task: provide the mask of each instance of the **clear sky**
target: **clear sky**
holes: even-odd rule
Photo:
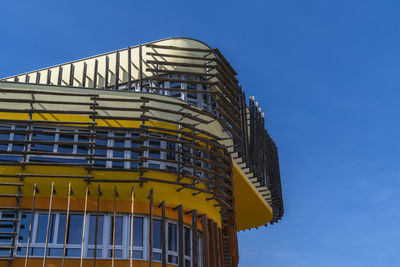
[[[171,36],[193,37],[219,48],[239,74],[239,79],[248,96],[253,95],[258,99],[266,115],[268,129],[279,147],[281,172],[285,205],[284,219],[271,227],[239,233],[240,267],[320,267],[340,266],[385,267],[400,266],[400,166],[399,162],[400,142],[399,110],[400,92],[400,2],[387,0],[354,0],[208,1],[120,1],[55,1],[2,0],[0,6],[0,77],[15,74]]]

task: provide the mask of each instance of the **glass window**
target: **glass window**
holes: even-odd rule
[[[122,229],[123,231],[123,218],[122,216],[118,216],[116,217],[115,226],[115,245],[122,245],[122,239],[123,235]],[[110,230],[110,240],[109,244],[112,245],[113,243],[113,230],[114,220],[114,216],[111,217]]]
[[[144,236],[143,230],[144,230],[143,226],[144,221],[142,217],[134,217],[133,222],[133,242],[132,257],[136,259],[142,259],[144,258],[143,249],[144,244],[143,240]],[[129,245],[131,241],[130,230],[130,226],[128,231],[129,235]],[[131,218],[129,215],[129,227],[131,224]],[[128,257],[130,256],[128,252]]]
[[[14,227],[13,226],[13,222],[2,221],[4,222],[0,222],[0,232],[7,233],[13,232]],[[16,213],[14,212],[2,212],[1,214],[1,218],[4,219],[16,219]],[[0,235],[0,243],[11,243],[12,239],[11,235]]]
[[[170,96],[177,98],[182,99],[182,92],[180,91],[170,91]],[[181,89],[182,87],[181,88],[181,83],[177,82],[170,82],[170,88],[172,88]]]
[[[70,214],[69,219],[69,223],[67,231],[67,244],[81,244],[82,237],[83,215],[79,214]],[[63,244],[64,242],[65,227],[66,219],[66,214],[60,214],[59,223],[57,242],[59,244]]]
[[[198,100],[197,99],[197,93],[195,92],[189,91],[188,90],[187,95],[189,101],[189,98],[194,99]],[[197,90],[197,86],[196,84],[188,83],[187,85],[187,89],[190,90]]]
[[[8,149],[10,137],[10,132],[6,132],[9,131],[10,131],[11,127],[9,126],[1,126],[0,124],[0,151],[7,151]]]
[[[161,238],[161,220],[154,219],[153,222],[153,248],[161,249],[161,243],[162,245]]]
[[[59,135],[58,142],[63,142],[58,145],[58,152],[61,153],[73,153],[73,150],[74,134],[66,133],[62,133],[62,131]]]
[[[48,219],[48,214],[38,214],[39,219],[38,217],[37,229],[36,234],[37,232],[36,239],[36,243],[44,243],[46,242],[46,238]],[[52,242],[53,238],[54,228],[54,224],[55,218],[54,214],[51,214],[50,216],[50,220],[49,233],[48,242]]]
[[[184,252],[185,256],[191,256],[191,242],[190,229],[185,227],[184,230]]]
[[[168,250],[172,251],[177,252],[177,225],[170,223],[168,223]]]
[[[133,222],[133,246],[143,247],[143,218],[139,217],[134,217]]]
[[[168,222],[167,227],[167,262],[170,263],[174,264],[178,264],[178,254],[177,235],[177,225],[172,223]]]
[[[16,126],[15,129],[16,132],[14,132],[13,137],[13,141],[17,143],[13,143],[12,147],[12,151],[23,151],[24,149],[24,144],[21,142],[26,140],[26,127],[24,127]]]
[[[29,227],[31,220],[31,213],[25,213],[25,212],[21,214],[21,220],[19,233],[19,237],[18,242],[22,243],[26,243],[28,240],[29,231]]]
[[[167,142],[166,149],[169,150],[166,155],[166,159],[169,160],[175,160],[176,153],[171,151],[176,151],[176,146],[174,142]]]
[[[95,145],[95,149],[94,153],[95,157],[100,157],[105,158],[107,157],[108,137],[108,133],[106,132],[97,132],[96,134]],[[104,160],[100,160],[96,159],[93,163],[97,166],[105,167],[106,163],[106,161]]]
[[[102,244],[103,234],[103,228],[104,216],[102,215],[97,215],[99,216],[94,215],[90,215],[90,220],[88,238],[88,244],[90,245],[94,245],[95,243],[95,239],[97,238],[97,246],[98,245]],[[96,236],[96,219],[97,221],[97,237]]]
[[[30,149],[32,151],[53,152],[54,144],[48,143],[43,143],[46,142],[54,142],[55,140],[55,134],[48,133],[44,133],[47,131],[47,132],[51,130],[52,129],[40,128],[36,128],[33,130],[35,130],[32,134],[32,141]],[[37,143],[34,142],[39,142]]]
[[[88,137],[88,134],[79,134],[78,136],[78,140],[79,144],[77,146],[77,154],[85,155],[88,154],[89,147],[88,144],[90,141]]]
[[[160,154],[160,150],[154,150],[150,149],[149,152],[149,158],[155,159],[159,159],[161,158]],[[160,148],[161,146],[161,141],[159,140],[150,139],[149,142],[149,147]]]
[[[124,137],[125,139],[125,134],[123,133],[114,133],[113,145],[112,146],[113,148],[117,148],[112,150],[113,154],[113,158],[125,158],[125,142]],[[114,160],[112,164],[112,167],[117,168],[124,168],[124,161],[118,161]]]

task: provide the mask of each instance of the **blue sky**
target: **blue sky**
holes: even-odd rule
[[[399,207],[400,169],[399,159],[400,143],[399,111],[400,87],[400,1],[343,0],[227,1],[77,1],[17,1],[5,0],[0,3],[0,73],[2,77],[162,38],[173,36],[193,37],[219,48],[238,72],[240,83],[249,95],[255,95],[266,114],[268,129],[278,145],[286,213],[282,221],[270,227],[239,233],[240,267],[267,266],[280,267],[381,266],[385,267],[400,266],[400,211]]]

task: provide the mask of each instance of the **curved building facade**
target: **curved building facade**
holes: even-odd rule
[[[277,222],[283,216],[283,208],[277,148],[264,126],[264,115],[254,98],[247,99],[236,77],[237,73],[218,50],[196,40],[185,38],[169,38],[2,79],[0,83],[0,259],[0,266],[164,266],[197,267],[237,266],[239,260],[237,232]]]

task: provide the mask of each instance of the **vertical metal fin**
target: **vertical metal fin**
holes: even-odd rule
[[[69,86],[73,86],[74,78],[74,70],[75,68],[73,64],[71,64],[70,69],[70,75]]]
[[[84,62],[83,70],[82,79],[82,87],[86,87],[87,71],[87,64],[88,63]]]
[[[115,78],[114,89],[117,90],[118,90],[119,86],[119,77],[120,61],[120,53],[118,50],[116,53],[116,57],[115,74]]]
[[[97,59],[95,60],[94,69],[93,84],[93,88],[97,88],[97,84],[98,68],[98,61]]]
[[[109,72],[109,58],[107,55],[105,59],[106,60],[105,65],[105,77],[104,88],[107,88],[108,84]]]
[[[128,52],[127,50],[128,54],[128,79],[127,83],[128,87],[128,90],[131,90],[132,83],[131,72],[131,64],[132,66],[131,59],[131,47],[128,47]]]

